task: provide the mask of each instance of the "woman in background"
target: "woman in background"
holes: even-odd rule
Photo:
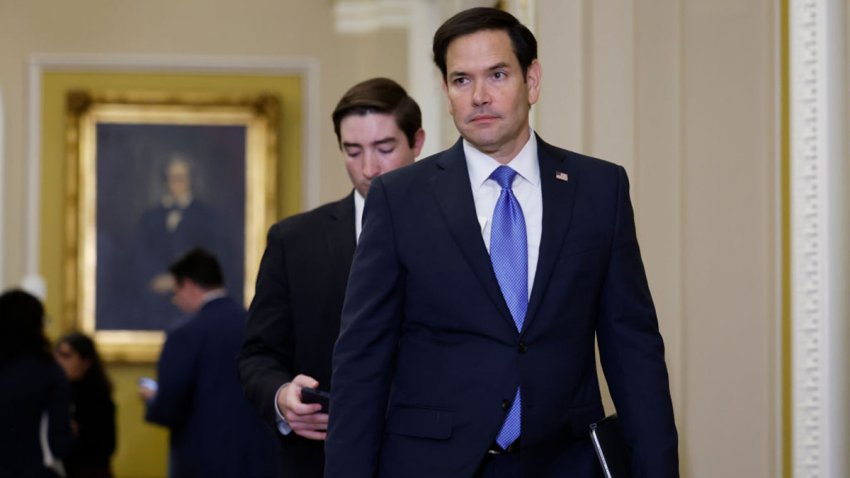
[[[56,477],[55,473],[45,464],[50,461],[47,457],[63,458],[70,451],[73,441],[69,419],[70,395],[68,382],[62,370],[53,359],[48,342],[44,334],[44,310],[40,300],[21,290],[11,290],[0,295],[0,477]],[[41,430],[46,416],[46,442],[49,448],[46,452],[42,447]]]
[[[111,397],[111,384],[105,372],[94,342],[87,336],[76,331],[62,337],[57,341],[54,352],[55,356],[71,383],[72,427],[76,436],[76,442],[71,453],[64,461],[65,468],[69,478],[112,478],[110,462],[115,448],[115,407]]]

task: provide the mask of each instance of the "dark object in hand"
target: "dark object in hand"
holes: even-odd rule
[[[304,403],[318,403],[322,405],[321,412],[324,413],[328,413],[330,397],[330,393],[325,391],[304,387],[301,391],[301,401]]]

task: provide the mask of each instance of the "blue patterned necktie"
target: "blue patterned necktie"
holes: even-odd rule
[[[521,207],[512,190],[512,184],[517,172],[507,166],[500,166],[489,177],[497,182],[502,189],[494,209],[491,226],[490,257],[497,280],[518,331],[522,328],[528,305],[528,254],[525,221]],[[504,450],[519,437],[521,424],[521,400],[519,387],[509,411],[496,440]]]

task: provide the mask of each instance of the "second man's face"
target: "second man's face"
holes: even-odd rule
[[[384,173],[412,163],[421,150],[424,139],[424,132],[420,129],[416,135],[414,147],[410,146],[404,133],[400,130],[392,114],[376,113],[368,113],[364,115],[351,114],[340,121],[340,140],[348,174],[355,188],[365,198],[372,179]]]

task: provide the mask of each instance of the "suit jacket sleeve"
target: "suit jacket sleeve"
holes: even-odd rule
[[[390,206],[380,177],[372,183],[364,213],[364,226],[355,255],[344,303],[340,336],[334,349],[333,366],[333,392],[331,398],[329,428],[325,449],[326,455],[325,478],[351,478],[375,476],[396,350],[402,327],[405,274],[397,256]]]
[[[174,329],[168,336],[164,345],[158,364],[158,390],[155,396],[148,405],[146,416],[146,420],[166,426],[173,427],[181,422],[189,413],[195,388],[199,338],[194,336],[185,324]]]
[[[606,279],[602,294],[597,332],[603,369],[623,426],[624,433],[632,448],[632,466],[634,476],[678,477],[677,433],[674,422],[662,341],[636,237],[633,212],[629,197],[628,179],[624,170],[619,167],[618,204],[614,235]]]
[[[255,296],[250,307],[243,345],[238,362],[239,375],[248,399],[257,407],[266,421],[276,427],[275,394],[283,384],[292,380],[294,376],[293,365],[293,321],[290,303],[290,289],[283,234],[278,223],[269,230],[267,246],[262,259],[257,279]]]

